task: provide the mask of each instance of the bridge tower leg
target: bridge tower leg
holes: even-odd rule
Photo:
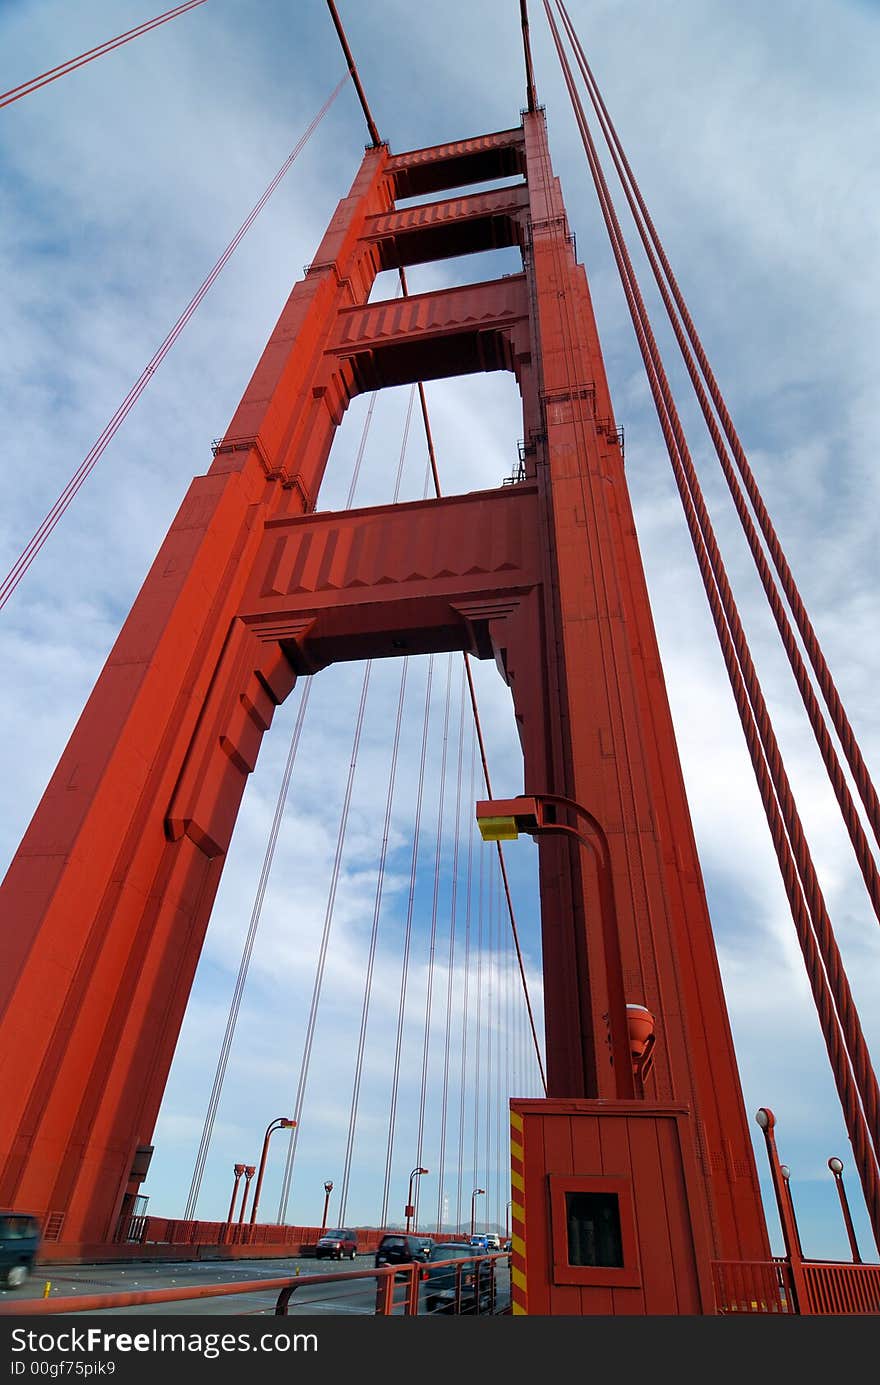
[[[603,872],[574,841],[541,839],[540,866],[549,1102],[513,1108],[523,1130],[529,1244],[598,1207],[625,1225],[628,1260],[570,1279],[556,1230],[551,1261],[520,1260],[534,1312],[710,1312],[709,1259],[767,1259],[769,1248],[736,1064],[612,409],[585,273],[577,263],[540,111],[512,130],[394,156],[385,145],[369,149],[303,280],[295,286],[208,473],[193,481],[0,889],[3,931],[0,1003],[0,1199],[54,1216],[64,1242],[105,1243],[144,1175],[162,1094],[244,786],[274,712],[298,677],[336,661],[455,649],[494,659],[510,687],[523,750],[525,793],[562,795],[588,808],[608,849]],[[334,432],[356,392],[494,368],[514,371],[523,401],[525,474],[520,484],[438,500],[328,514],[314,509]],[[522,249],[522,274],[384,303],[367,301],[378,271],[507,245]],[[630,1064],[626,1006],[645,1005],[657,1019],[653,1069],[643,1084]],[[673,1225],[680,1290],[677,1309],[657,1283]],[[396,202],[497,180],[505,186],[398,209]]]

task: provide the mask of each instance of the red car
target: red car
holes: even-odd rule
[[[340,1260],[346,1258],[355,1259],[358,1249],[357,1231],[353,1229],[335,1229],[327,1232],[317,1241],[315,1254],[317,1258],[328,1258]]]

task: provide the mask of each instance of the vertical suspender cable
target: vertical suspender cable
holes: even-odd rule
[[[354,734],[349,769],[338,832],[315,979],[306,1030],[306,1036],[292,1115],[297,1124],[292,1128],[286,1156],[279,1209],[279,1223],[283,1224],[286,1216],[303,1104],[308,1078],[311,1054],[334,911],[335,900],[341,868],[346,832],[370,678],[370,662],[365,669]]]
[[[486,993],[486,1079],[484,1114],[485,1118],[485,1193],[484,1214],[487,1218],[493,1188],[491,1151],[493,1130],[492,1111],[494,1095],[493,1086],[493,1052],[495,1048],[494,1024],[495,1020],[495,965],[496,909],[497,901],[494,875],[489,871],[487,904],[488,942]]]
[[[408,659],[403,659],[388,784],[374,907],[357,1051],[339,1207],[340,1223],[345,1224],[347,1200],[357,1118],[372,988],[372,983],[384,886],[385,870],[396,777],[408,665]],[[410,394],[396,476],[393,500],[398,500],[411,422],[414,388]],[[347,504],[351,504],[364,450],[362,438]],[[371,398],[367,427],[376,397],[375,392]]]
[[[306,1035],[306,1040],[294,1110],[295,1127],[291,1130],[282,1187],[282,1221],[286,1211],[298,1137],[300,1116],[306,1088],[312,1043],[320,998],[324,968],[330,933],[343,849],[372,665],[372,659],[365,664],[355,735],[326,912],[316,977]],[[363,1007],[354,1089],[350,1114],[349,1140],[352,1144],[363,1057],[363,1048],[369,1005],[369,977]],[[411,391],[405,423],[393,498],[395,503],[398,499],[412,415],[413,395]],[[378,925],[378,911],[381,905],[381,874],[370,951],[369,972],[371,978]],[[349,493],[352,500],[363,454],[363,437]],[[369,410],[363,433],[368,430],[371,414]],[[390,800],[393,786],[389,786],[388,817],[391,809]],[[349,1167],[350,1149],[346,1157],[346,1173]],[[402,678],[400,700],[401,708],[404,689]],[[395,767],[397,748],[395,744],[394,759]]]
[[[442,833],[444,816],[449,719],[451,692],[452,654],[447,658],[447,671],[436,833],[433,889],[425,1006],[420,1093],[418,1107],[418,1125],[416,1163],[422,1164],[427,1096],[427,1088],[437,928],[439,907],[440,868],[442,853]],[[416,1219],[418,1219],[419,1197],[417,1179],[415,1197]]]
[[[502,847],[499,841],[496,848],[504,885],[508,914],[519,964],[521,981],[523,986],[538,1066],[540,1070],[543,1087],[546,1093],[546,1081],[540,1045],[535,1025],[512,899]],[[467,652],[463,655],[467,676],[468,688],[479,745],[484,780],[488,797],[493,796],[474,682]],[[419,382],[419,397],[428,451],[430,469],[436,497],[440,498],[442,493],[423,383]],[[403,268],[398,271],[404,297],[409,296],[405,272]]]
[[[221,1047],[184,1215],[185,1220],[193,1219],[212,1136],[215,1119],[241,1005],[242,998],[284,811],[291,777],[296,758],[312,686],[312,680],[308,678],[304,683],[293,734],[283,775],[252,911]]]
[[[476,826],[473,814],[469,814],[466,891],[464,975],[462,1006],[462,1036],[460,1077],[458,1149],[459,1155],[455,1229],[461,1232],[462,1202],[462,1184],[465,1163],[464,1152],[466,1093],[467,1087],[469,1042],[468,1038],[470,1005],[471,929],[473,870],[473,851]],[[471,733],[469,804],[475,801],[476,744],[474,727],[472,722]]]
[[[260,923],[263,905],[287,798],[290,780],[294,766],[313,683],[310,678],[305,682],[270,832],[249,926],[223,1038],[184,1215],[185,1219],[193,1218],[206,1162],[236,1026],[256,935]],[[363,428],[346,506],[351,506],[371,423],[376,399],[375,391],[371,397]]]
[[[477,1186],[479,1163],[480,1101],[481,1095],[481,1043],[483,992],[484,898],[485,877],[487,873],[485,867],[487,854],[482,848],[482,843],[478,843],[479,854],[478,909],[477,964],[476,983],[477,996],[475,1018],[475,1049],[473,1095],[473,1133],[472,1186]]]
[[[389,1106],[389,1116],[386,1152],[386,1161],[380,1224],[383,1228],[387,1223],[390,1181],[392,1171],[404,1023],[408,981],[421,819],[423,803],[433,672],[435,655],[430,655],[428,662],[420,758],[413,831],[413,841],[407,911],[405,926],[397,1027]]]
[[[442,1232],[449,1077],[455,970],[455,952],[458,891],[458,866],[459,862],[464,731],[464,708],[465,677],[463,669],[459,698],[457,773],[453,852],[451,872],[450,919],[449,944],[447,967],[446,1017],[441,1108],[441,1127],[438,1169],[438,1198],[437,1231]]]
[[[528,990],[528,985],[521,951],[510,889],[501,844],[497,843],[497,852],[503,879],[509,917],[518,959],[521,980],[524,991],[537,1063],[540,1072],[542,1085],[546,1092],[546,1078]],[[333,0],[326,0],[361,104],[373,146],[382,142],[367,101],[347,39]],[[441,490],[429,420],[424,386],[420,380],[418,387],[421,408],[428,449],[429,464],[436,496],[440,496]],[[526,0],[521,0],[521,17],[526,65],[529,109],[534,109],[536,99],[529,38]],[[471,702],[480,745],[480,749],[487,792],[491,798],[491,788],[472,675],[466,653],[464,659]],[[387,1206],[394,1119],[392,1114],[389,1130],[389,1143],[382,1219],[384,1224]],[[400,284],[405,297],[408,293],[405,271],[402,265],[399,270]],[[402,1013],[399,1019],[398,1046],[401,1038]],[[396,1087],[399,1056],[398,1050],[395,1078]]]
[[[371,936],[357,1054],[356,1067],[340,1197],[339,1224],[345,1224],[349,1183],[364,1057],[365,1041],[382,898],[401,731],[408,665],[405,658],[402,662],[402,671],[394,733],[391,764],[382,839]]]

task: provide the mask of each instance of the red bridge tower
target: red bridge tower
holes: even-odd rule
[[[161,1098],[245,783],[275,711],[298,677],[335,661],[460,649],[495,661],[510,687],[524,755],[526,794],[563,796],[589,810],[593,850],[558,835],[541,839],[540,864],[549,1102],[513,1103],[517,1307],[540,1312],[711,1313],[710,1259],[767,1260],[770,1254],[736,1064],[605,373],[584,271],[577,263],[540,110],[511,130],[395,156],[385,144],[370,147],[303,280],[295,286],[208,473],[193,480],[0,890],[4,929],[0,978],[0,1200],[62,1219],[64,1242],[106,1243],[144,1175]],[[313,513],[334,433],[355,393],[408,382],[499,368],[514,371],[523,400],[525,475],[520,484],[436,500],[335,513]],[[490,282],[368,304],[377,271],[503,246],[521,248],[523,272]],[[645,1006],[656,1021],[653,1067],[643,1082],[631,1063],[626,1006]],[[396,200],[514,176],[520,183],[396,210]]]

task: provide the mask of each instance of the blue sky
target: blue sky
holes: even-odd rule
[[[880,11],[843,0],[726,4],[718,0],[572,0],[570,9],[720,380],[869,764],[878,765],[877,519],[878,117],[874,83],[880,54]],[[0,399],[7,484],[0,521],[0,570],[6,571],[344,69],[325,4],[209,0],[206,5],[0,112]],[[627,467],[749,1111],[773,1107],[809,1254],[847,1257],[846,1242],[826,1157],[841,1155],[864,1255],[872,1251],[854,1169],[770,843],[619,286],[540,8],[531,5],[535,63],[555,163],[590,282],[617,415],[626,432]],[[355,172],[367,137],[354,92],[347,86],[117,436],[0,618],[2,774],[0,789],[0,868],[10,859],[191,476],[205,470],[285,299]],[[294,775],[198,1206],[204,1217],[226,1213],[233,1161],[256,1161],[265,1125],[288,1108],[296,1090],[362,670],[351,666],[324,673]],[[403,0],[339,5],[379,129],[397,151],[515,125],[524,97],[516,0],[414,7]],[[328,1176],[340,1183],[364,961],[375,888],[376,814],[382,810],[399,669],[385,665],[373,677],[292,1184],[290,1219],[314,1221]],[[299,698],[297,691],[280,712],[246,797],[163,1106],[148,1184],[152,1211],[182,1213]],[[706,441],[694,426],[691,444],[737,592],[869,1041],[879,1048],[880,934],[872,917]],[[405,913],[419,724],[406,722],[376,992],[346,1221],[373,1221],[384,1159],[388,1039],[378,1015],[396,1017],[399,931]],[[521,422],[511,379],[488,376],[427,387],[438,456],[447,493],[496,484],[512,470]],[[0,90],[147,19],[142,0],[0,3]],[[390,499],[409,393],[401,389],[378,400],[356,501]],[[516,792],[521,774],[507,691],[491,667],[477,669],[496,789]],[[357,401],[339,434],[320,507],[343,505],[368,403]],[[525,841],[507,852],[538,998],[533,846]],[[496,255],[411,271],[413,289],[509,272],[516,258]],[[414,988],[424,983],[431,880],[419,887]],[[425,447],[413,426],[401,494],[421,495]],[[392,1206],[403,1204],[414,1136],[404,1124],[393,1175]],[[423,855],[430,867],[436,827],[438,741],[425,814]],[[283,1156],[274,1144],[262,1210],[277,1206]],[[445,659],[435,666],[432,735],[442,730]],[[410,1067],[422,1060],[418,1014],[407,1029]],[[413,709],[425,692],[421,664],[409,676]],[[434,1013],[441,1015],[447,975],[438,962]],[[447,810],[442,859],[451,862],[455,833]],[[426,1179],[428,1209],[444,1194]]]

